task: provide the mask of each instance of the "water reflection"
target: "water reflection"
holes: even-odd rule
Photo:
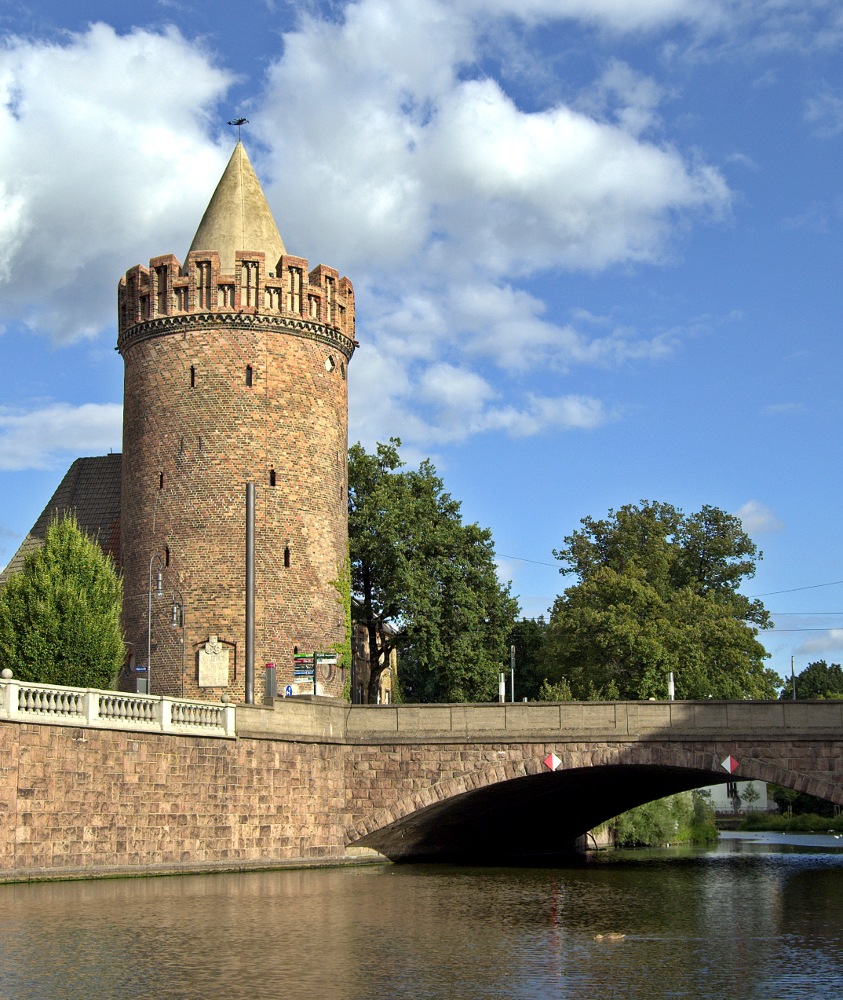
[[[838,854],[747,852],[725,843],[716,851],[615,852],[592,856],[586,865],[567,869],[484,869],[430,866],[390,866],[103,882],[0,886],[0,998],[277,998],[359,1000],[375,998],[590,998],[610,990],[626,997],[797,998],[843,996],[843,962],[839,930],[843,916],[843,857]]]

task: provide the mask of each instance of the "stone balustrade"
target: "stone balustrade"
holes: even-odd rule
[[[35,722],[43,724],[129,731],[232,738],[236,737],[235,708],[233,704],[227,705],[154,696],[40,684],[2,678],[0,682],[0,720],[19,722]]]

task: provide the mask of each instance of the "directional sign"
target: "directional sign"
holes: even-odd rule
[[[730,755],[721,762],[721,766],[729,773],[733,775],[739,766],[739,761]]]
[[[285,688],[285,697],[291,697],[293,694],[293,690],[292,686],[288,684]]]

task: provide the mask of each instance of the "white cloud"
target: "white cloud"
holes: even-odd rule
[[[334,21],[308,16],[284,36],[284,52],[269,68],[266,89],[252,118],[269,151],[267,192],[289,250],[338,265],[357,285],[359,353],[353,364],[350,392],[353,433],[369,444],[389,430],[411,443],[451,441],[495,429],[514,436],[600,425],[612,409],[601,401],[543,390],[512,405],[506,376],[542,369],[563,373],[575,365],[613,365],[665,357],[681,339],[680,331],[637,332],[619,325],[598,331],[548,315],[545,302],[518,285],[539,270],[598,271],[635,262],[660,262],[669,257],[678,225],[688,218],[718,216],[728,210],[732,196],[719,171],[667,144],[641,138],[657,121],[662,88],[621,62],[611,63],[596,84],[593,106],[556,102],[529,112],[518,106],[499,81],[474,75],[489,18],[559,19],[584,16],[584,4],[514,6],[492,1],[455,6],[434,0],[361,0],[345,6]],[[692,16],[692,4],[652,2],[633,15],[626,4],[598,4],[606,19],[638,25]]]
[[[358,0],[340,7],[333,20],[304,14],[267,70],[264,91],[252,103],[253,136],[263,141],[264,157],[254,157],[289,250],[337,265],[357,284],[361,351],[350,387],[356,432],[367,442],[393,427],[411,442],[455,440],[496,428],[516,437],[556,429],[595,427],[609,418],[610,405],[544,386],[512,405],[508,375],[664,357],[681,338],[675,330],[643,333],[616,326],[598,330],[548,314],[544,302],[518,285],[538,272],[590,271],[669,258],[676,229],[688,219],[716,217],[729,209],[731,194],[719,171],[665,142],[642,138],[658,124],[662,87],[618,60],[609,64],[592,89],[592,104],[568,105],[557,99],[525,111],[497,80],[476,78],[490,19],[516,18],[522,23],[583,19],[618,32],[700,21],[699,5],[687,0],[564,0],[474,0],[461,6],[434,0]],[[6,322],[18,319],[64,343],[113,327],[115,283],[128,266],[169,250],[182,257],[226,159],[226,150],[209,138],[211,112],[233,80],[199,45],[171,29],[123,34],[101,23],[56,44],[9,38],[0,49],[0,280]]]
[[[469,0],[471,6],[479,12],[499,16],[516,16],[525,20],[542,22],[565,19],[581,21],[620,33],[646,31],[682,23],[695,23],[710,19],[720,5],[716,0],[708,0],[703,4],[690,0],[624,0]]]
[[[0,281],[6,322],[15,318],[63,343],[93,335],[114,322],[115,284],[128,267],[165,251],[183,255],[225,161],[225,153],[206,138],[209,110],[231,81],[230,75],[214,66],[208,56],[173,29],[158,33],[137,30],[121,36],[105,24],[95,24],[82,34],[68,35],[61,45],[7,37],[0,47]]]
[[[61,458],[120,451],[122,436],[122,407],[117,404],[86,404],[79,406],[57,403],[41,409],[23,413],[0,407],[0,470],[51,469]]]
[[[653,79],[638,72],[621,60],[612,59],[600,78],[578,99],[577,106],[579,110],[604,119],[614,121],[632,135],[639,135],[659,124],[659,117],[656,110],[664,97],[662,89]]]
[[[454,300],[448,304],[454,330],[462,335],[458,343],[467,356],[488,358],[503,369],[520,372],[543,368],[565,371],[576,365],[614,365],[641,359],[656,360],[669,354],[682,339],[683,333],[675,330],[661,331],[648,336],[617,325],[605,330],[607,323],[595,324],[582,314],[575,314],[573,323],[557,324],[544,318],[545,303],[525,291],[511,287],[477,283],[454,288]],[[604,328],[598,336],[592,333],[595,326]]]
[[[815,134],[823,138],[832,138],[843,132],[843,98],[827,87],[820,92],[807,100],[805,108],[805,119],[813,126]]]
[[[805,412],[806,408],[804,404],[800,402],[782,402],[768,405],[763,409],[767,415],[774,416],[796,414]]]
[[[626,107],[609,123],[560,103],[530,113],[519,108],[496,80],[460,78],[476,57],[482,27],[434,0],[362,0],[344,8],[344,20],[330,23],[306,18],[298,31],[286,34],[284,53],[271,67],[260,113],[261,136],[273,148],[276,182],[271,188],[287,243],[294,247],[310,242],[322,257],[343,262],[343,269],[380,268],[393,275],[410,261],[441,278],[467,269],[497,278],[527,273],[540,266],[596,270],[621,262],[662,259],[678,218],[686,213],[719,214],[729,206],[730,192],[718,171],[691,160],[669,146],[642,141],[637,134],[654,114],[660,88],[619,63],[607,70],[603,91],[632,88]],[[298,197],[289,198],[289,177],[295,177]]]
[[[350,385],[351,441],[360,440],[367,448],[391,435],[399,437],[413,450],[462,441],[473,435],[497,430],[512,438],[529,437],[555,430],[593,430],[616,417],[600,400],[580,395],[545,396],[527,392],[513,403],[505,393],[476,372],[448,363],[409,365],[382,353],[375,347],[355,355]]]
[[[803,641],[794,651],[794,655],[802,655],[819,656],[823,654],[838,653],[843,650],[843,629],[832,629],[827,632]]]
[[[736,516],[741,520],[744,530],[751,536],[761,533],[777,532],[782,530],[784,526],[771,509],[757,501],[751,500],[741,506],[736,512]]]

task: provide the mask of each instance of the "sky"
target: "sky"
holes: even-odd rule
[[[121,450],[122,361],[116,351],[116,286],[126,269],[170,251],[182,260],[237,137],[228,120],[245,116],[243,137],[289,252],[338,268],[356,287],[358,349],[349,367],[350,439],[368,446],[398,436],[408,464],[429,456],[468,520],[492,529],[502,579],[509,580],[527,618],[544,614],[571,580],[560,576],[552,551],[586,518],[644,499],[671,503],[690,515],[707,503],[739,516],[764,557],[743,592],[763,598],[776,627],[761,637],[783,677],[817,659],[843,661],[843,521],[840,504],[843,175],[843,9],[837,0],[243,0],[153,0],[143,5],[97,0],[0,0],[0,567],[10,559],[75,457]]]

